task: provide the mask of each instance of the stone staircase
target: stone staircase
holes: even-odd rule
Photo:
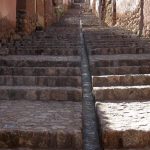
[[[97,113],[99,122],[99,126],[102,137],[102,142],[104,149],[109,150],[150,150],[150,127],[149,123],[150,113],[150,53],[149,44],[148,40],[141,39],[125,31],[116,28],[100,27],[96,24],[89,25],[84,26],[84,35],[87,49],[89,56],[90,67],[92,76],[93,92],[96,102]],[[88,20],[88,16],[86,13],[86,20]],[[92,17],[89,13],[89,19]],[[83,17],[84,19],[84,12]]]
[[[88,132],[94,123],[89,120],[89,115],[95,116],[89,113],[89,109],[84,110],[85,107],[90,108],[89,97],[85,94],[86,101],[82,103],[83,94],[82,90],[82,82],[86,79],[81,79],[81,74],[84,76],[83,72],[81,73],[81,51],[83,47],[81,43],[79,26],[80,16],[79,6],[76,6],[71,10],[56,24],[45,31],[36,31],[30,36],[25,37],[20,41],[13,43],[8,43],[7,51],[8,55],[4,56],[0,56],[0,150],[79,150],[83,149],[83,144],[91,146],[95,141],[83,142],[83,132]],[[111,28],[105,27],[100,27],[98,19],[88,11],[83,11],[81,17],[83,24],[83,29],[85,45],[89,58],[90,67],[84,64],[82,69],[89,68],[91,71],[91,76],[93,88],[93,94],[95,98],[99,130],[101,135],[100,139],[105,150],[150,150],[150,124],[149,126],[150,111],[150,44],[149,40],[139,38],[123,30],[116,27]],[[87,124],[88,129],[84,130],[82,125],[84,121],[83,118],[87,118]],[[94,131],[87,134],[95,138]],[[90,86],[89,82],[83,84],[85,87]],[[91,91],[84,88],[84,92]]]
[[[17,41],[14,43],[9,43],[8,48],[9,52],[7,56],[0,56],[0,149],[4,150],[5,149],[24,150],[35,149],[70,150],[74,149],[78,150],[82,149],[82,102],[81,74],[80,65],[81,61],[80,54],[81,47],[80,40],[78,14],[78,9],[71,10],[58,24],[53,26],[45,32],[43,31],[38,31],[27,37],[21,41]],[[69,27],[72,22],[77,26]],[[70,22],[67,22],[68,18]]]

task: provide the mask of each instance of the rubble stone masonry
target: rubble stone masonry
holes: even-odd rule
[[[141,11],[141,5],[140,0],[117,0],[116,2],[117,18],[117,25],[125,29],[128,29],[133,32],[137,34],[141,33],[140,32],[139,29],[140,31],[139,25],[140,27]]]
[[[143,6],[144,4],[143,8],[144,6],[143,13],[143,21],[144,19],[143,24],[144,24],[143,27],[143,35],[147,37],[150,37],[150,1],[149,0],[145,0]]]

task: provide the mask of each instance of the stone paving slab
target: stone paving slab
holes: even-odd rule
[[[50,101],[52,102],[33,101],[35,102],[29,101],[24,101],[22,100],[10,102],[12,101],[1,100],[0,103],[0,148],[11,147],[23,147],[50,148],[73,148],[80,149],[82,146],[82,104],[79,102],[58,102]]]
[[[149,148],[135,148],[123,149],[103,149],[106,150],[150,150],[150,146]]]
[[[150,142],[150,114],[150,101],[140,102],[127,102],[121,101],[117,103],[109,101],[110,102],[97,102],[96,107],[97,105],[97,110],[99,121],[101,125],[103,141],[105,149],[106,148],[114,149],[117,148],[123,148],[127,149],[133,147],[141,148],[141,150],[145,150],[143,148],[148,146]]]
[[[20,148],[6,149],[1,149],[0,147],[0,150],[75,150],[73,149],[68,148],[70,149],[66,148],[68,149],[64,148],[66,149],[57,149],[51,148],[53,149],[49,148],[44,149],[46,148],[42,149],[44,148],[40,149],[34,148]],[[82,149],[77,149],[80,150]]]

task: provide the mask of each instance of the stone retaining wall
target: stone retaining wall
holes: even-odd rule
[[[141,7],[140,0],[121,0],[116,2],[117,18],[116,17],[117,21],[117,26],[121,27],[122,28],[127,29],[133,32],[133,33],[140,34],[140,29],[139,25],[140,27],[141,13]]]
[[[144,10],[143,8],[143,21],[144,19],[143,24],[143,35],[147,37],[150,37],[150,0],[145,0],[143,6]]]

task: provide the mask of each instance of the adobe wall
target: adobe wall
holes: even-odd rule
[[[16,26],[16,0],[0,0],[0,39],[5,38],[10,38],[14,33]]]

